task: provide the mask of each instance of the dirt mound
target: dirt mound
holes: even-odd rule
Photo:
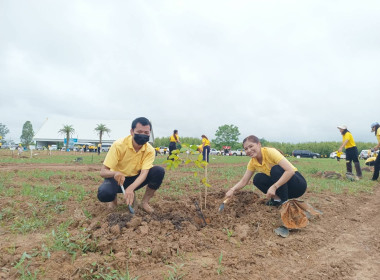
[[[290,231],[289,237],[284,239],[274,234],[273,230],[282,225],[279,208],[264,205],[266,199],[257,190],[247,186],[246,190],[238,192],[226,205],[222,212],[218,211],[226,190],[220,178],[215,178],[213,186],[207,197],[207,206],[194,187],[194,193],[185,191],[190,187],[184,183],[184,195],[166,195],[165,188],[169,188],[166,182],[151,202],[156,212],[150,215],[137,208],[135,215],[130,214],[120,195],[118,208],[111,210],[96,199],[96,188],[99,184],[94,178],[99,169],[93,166],[75,166],[49,165],[50,170],[68,170],[67,174],[52,175],[48,178],[28,181],[14,172],[3,189],[10,197],[0,197],[0,216],[2,224],[0,231],[0,279],[20,279],[20,275],[36,271],[41,279],[119,279],[128,272],[131,280],[138,275],[140,279],[334,279],[376,279],[380,272],[380,238],[377,231],[380,226],[380,187],[373,193],[355,195],[323,193],[307,193],[301,198],[323,212],[323,216],[312,219],[306,228]],[[30,223],[47,218],[46,228],[15,235],[11,229],[22,224],[22,217]],[[52,197],[53,201],[47,201],[43,191],[33,192],[40,186],[51,186],[51,182],[56,193],[64,196],[65,200]],[[31,169],[28,165],[0,166],[4,176],[8,171]],[[26,191],[43,199],[36,205],[33,196],[22,196]],[[195,201],[201,206],[207,226],[196,207]],[[68,196],[81,190],[78,185],[84,189],[80,196]],[[62,180],[69,184],[71,189],[57,183]],[[72,169],[82,173],[76,176],[71,173]],[[47,165],[37,165],[37,168],[48,168]],[[136,191],[140,199],[143,192]],[[25,228],[33,224],[23,224]],[[351,187],[356,182],[350,182]]]

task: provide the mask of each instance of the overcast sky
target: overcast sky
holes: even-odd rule
[[[63,117],[91,119],[133,119],[140,116],[146,116],[153,122],[155,137],[169,136],[175,128],[179,130],[179,136],[199,137],[204,134],[213,139],[219,126],[232,124],[238,127],[242,138],[251,134],[272,141],[288,142],[325,141],[342,141],[336,125],[346,124],[356,141],[377,142],[370,130],[370,123],[380,120],[380,1],[320,1],[273,1],[269,0],[233,1],[178,1],[102,1],[0,0],[0,122],[9,128],[8,138],[18,141],[24,123],[30,120],[36,133],[46,118]],[[125,127],[127,136],[131,127]]]

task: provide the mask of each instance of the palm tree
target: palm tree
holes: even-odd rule
[[[65,135],[66,135],[66,151],[68,150],[69,140],[71,135],[75,133],[75,129],[71,126],[73,125],[64,125],[63,128],[58,131],[58,133]]]
[[[96,126],[95,130],[98,134],[99,136],[99,142],[101,146],[102,142],[102,138],[105,131],[108,134],[112,131],[108,128],[107,128],[105,124],[97,124],[97,128]]]

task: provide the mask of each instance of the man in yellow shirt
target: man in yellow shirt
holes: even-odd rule
[[[153,208],[148,204],[149,200],[153,197],[156,190],[161,186],[165,173],[164,168],[157,166],[153,166],[155,155],[155,150],[148,142],[151,131],[151,124],[149,120],[143,117],[133,120],[129,136],[118,140],[113,143],[103,163],[100,173],[104,180],[98,190],[98,199],[102,202],[110,202],[111,209],[117,205],[117,193],[122,193],[121,186],[125,188],[125,193],[124,197],[127,205],[132,205],[135,197],[134,191],[135,191],[147,185],[146,190],[141,205],[144,210],[149,213],[153,213]]]
[[[372,123],[371,126],[372,132],[374,132],[377,139],[378,143],[373,149],[375,151],[379,150],[380,146],[380,126],[378,122],[374,122],[376,123]],[[375,161],[374,166],[374,171],[373,175],[372,180],[375,181],[377,180],[379,176],[380,166],[380,155],[378,154]]]
[[[338,152],[342,152],[343,148],[347,149],[346,150],[346,167],[347,173],[352,173],[352,164],[351,162],[353,161],[355,166],[356,172],[358,178],[362,178],[362,173],[358,156],[359,156],[358,150],[352,135],[348,130],[346,125],[339,125],[341,126],[337,126],[337,127],[342,135],[343,139],[343,140],[342,144],[338,150]]]

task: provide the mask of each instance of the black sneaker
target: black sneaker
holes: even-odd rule
[[[282,205],[283,202],[281,201],[276,201],[272,199],[268,200],[265,204],[268,206],[274,206],[276,207]]]

